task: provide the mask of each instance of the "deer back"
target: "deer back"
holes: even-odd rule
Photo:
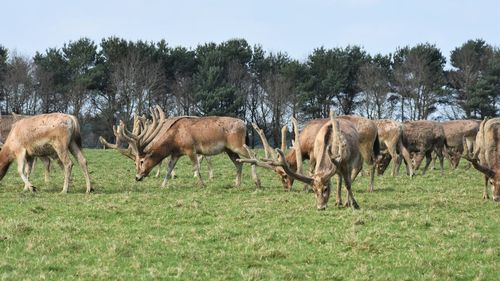
[[[169,146],[176,150],[183,151],[189,149],[194,149],[199,153],[207,155],[220,153],[225,148],[231,148],[242,147],[245,142],[246,130],[244,122],[240,119],[228,117],[181,117],[172,122],[170,126],[163,128],[159,135],[151,144],[150,150],[154,149],[159,146]]]
[[[56,143],[67,146],[72,140],[76,140],[80,137],[79,124],[73,116],[61,113],[52,113],[33,116],[22,119],[16,122],[8,136],[5,143],[11,150],[16,151],[20,148],[25,148],[31,156],[45,156],[55,153],[51,147]]]

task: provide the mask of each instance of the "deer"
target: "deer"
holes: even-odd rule
[[[406,165],[412,165],[413,171],[418,170],[424,158],[426,158],[426,163],[421,175],[425,175],[432,159],[432,153],[435,151],[440,161],[441,175],[444,173],[444,154],[443,154],[446,144],[446,140],[443,127],[437,122],[424,120],[420,120],[418,121],[407,121],[403,123],[403,144],[410,154],[411,158],[411,162],[409,163],[405,161]]]
[[[24,115],[13,113],[10,115],[0,115],[0,150],[5,141],[13,126],[17,121],[31,116],[27,115]],[[44,166],[44,178],[46,185],[50,180],[49,176],[51,167],[51,159],[48,157],[38,157],[42,162]],[[35,158],[31,167],[30,168],[25,171],[31,173],[34,169],[36,165],[36,158]],[[61,166],[62,164],[58,161],[57,163]]]
[[[468,146],[468,142],[464,139],[464,153],[463,157],[470,162],[475,169],[484,174],[485,186],[483,193],[483,199],[489,199],[488,188],[488,183],[492,184],[492,190],[493,200],[496,202],[500,202],[500,153],[499,149],[500,147],[500,118],[495,118],[491,119],[486,119],[481,122],[479,130],[476,136],[475,142],[476,146],[474,148],[473,153],[468,152],[471,150]]]
[[[123,139],[117,130],[117,126],[113,126],[113,131],[115,138],[115,143],[109,143],[104,137],[100,136],[98,141],[106,148],[117,150],[119,153],[134,161],[136,160],[136,156],[130,146],[126,148],[122,148]],[[134,114],[133,123],[133,127],[132,132],[137,133],[141,125],[144,131],[152,123],[147,120],[145,116],[140,116],[140,117],[136,114]],[[212,165],[210,157],[206,157],[202,155],[198,155],[198,161],[201,165],[201,163],[204,159],[206,160],[209,173],[209,179],[213,179],[213,172]],[[163,161],[162,161],[157,165],[158,167],[155,177],[158,178],[161,173],[161,168]],[[171,176],[175,178],[175,171],[172,171]]]
[[[24,191],[36,192],[36,188],[29,180],[30,171],[34,157],[48,157],[60,160],[64,168],[64,181],[62,193],[67,193],[73,164],[69,155],[71,154],[77,159],[85,177],[87,194],[93,191],[91,183],[86,160],[81,150],[82,146],[82,142],[78,120],[74,116],[61,113],[53,113],[49,114],[43,114],[25,118],[16,122],[9,134],[0,152],[0,181],[4,177],[12,162],[16,159],[18,172],[24,183]]]
[[[313,151],[309,156],[314,164],[314,168],[311,176],[306,176],[302,174],[299,161],[296,162],[299,166],[296,170],[291,168],[282,149],[276,149],[278,157],[271,159],[256,160],[255,153],[249,153],[253,159],[240,159],[239,161],[256,165],[270,169],[274,167],[281,167],[289,178],[300,181],[312,186],[316,200],[316,206],[318,210],[322,210],[326,209],[329,199],[331,190],[331,178],[337,174],[337,190],[336,205],[341,206],[342,202],[341,194],[342,182],[344,180],[347,191],[347,201],[344,206],[350,206],[355,209],[359,209],[359,205],[355,199],[351,188],[353,180],[351,176],[355,170],[358,172],[362,169],[363,160],[359,148],[359,135],[354,124],[346,119],[335,118],[334,114],[331,114],[329,121],[322,125],[314,140]],[[296,133],[293,149],[300,160],[300,155],[304,155],[301,149],[301,139]],[[296,132],[297,130],[296,120],[292,119]]]
[[[471,151],[465,152],[471,154],[474,149],[476,136],[479,130],[480,124],[474,120],[451,120],[440,123],[443,127],[445,135],[447,145],[444,150],[445,156],[449,161],[451,165],[452,170],[457,168],[464,152],[465,145]]]
[[[392,159],[393,166],[392,167],[391,176],[398,176],[400,167],[403,158],[407,163],[411,163],[410,153],[403,144],[403,127],[401,123],[390,119],[380,119],[374,121],[377,127],[378,135],[380,142],[381,155],[377,160],[377,170],[379,175],[382,175]],[[413,170],[411,165],[407,165],[407,172],[412,178],[413,174]]]
[[[130,132],[121,120],[117,132],[129,145],[135,155],[136,169],[135,180],[142,181],[160,161],[169,156],[167,173],[161,186],[166,188],[169,177],[179,158],[184,155],[189,157],[193,165],[194,173],[200,187],[205,186],[200,174],[199,167],[198,155],[211,156],[226,152],[234,164],[237,172],[235,182],[236,188],[241,185],[242,164],[237,161],[241,156],[249,158],[248,151],[244,148],[246,135],[246,127],[244,121],[236,118],[215,116],[203,117],[182,116],[165,120],[165,115],[161,107],[157,106],[152,111],[153,122],[144,130],[138,130],[138,132]],[[252,164],[252,177],[256,186],[260,189],[260,180],[256,173],[256,168]]]
[[[378,130],[376,124],[370,119],[358,116],[350,115],[338,116],[339,119],[345,119],[351,121],[355,125],[356,129],[359,134],[359,138],[358,147],[362,158],[365,164],[367,164],[369,169],[370,182],[368,192],[374,192],[374,187],[375,165],[377,160],[380,153],[380,141],[378,135]],[[355,172],[356,175],[359,171]]]
[[[347,120],[354,124],[359,134],[358,141],[358,148],[365,163],[369,165],[370,175],[369,191],[374,191],[374,178],[375,162],[378,156],[380,150],[380,146],[377,132],[377,128],[373,121],[359,116],[337,116],[336,118],[343,120]],[[310,173],[315,165],[314,160],[311,156],[314,149],[314,141],[317,134],[322,127],[331,120],[327,118],[323,119],[315,119],[307,122],[299,136],[301,147],[301,160],[297,160],[297,155],[295,150],[290,150],[287,154],[285,158],[291,169],[295,170],[299,162],[302,162],[302,159],[310,159]],[[285,189],[286,190],[290,190],[293,184],[294,180],[287,175],[278,165],[273,169],[279,177]],[[270,148],[266,149],[266,145],[261,134],[259,134],[262,140],[265,150],[273,150]],[[353,171],[353,177],[361,171],[362,166],[359,171]]]

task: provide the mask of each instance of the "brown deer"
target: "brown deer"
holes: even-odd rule
[[[1,148],[13,126],[17,121],[32,116],[12,113],[11,115],[0,115],[0,147]],[[48,157],[38,157],[42,162],[44,166],[44,175],[45,183],[49,183],[49,177],[51,166],[51,159]],[[36,163],[37,158],[35,158],[31,167],[28,168],[28,166],[25,167],[28,178],[30,173],[35,169]],[[61,165],[60,161],[58,161],[58,164]]]
[[[370,177],[369,191],[373,191],[374,187],[374,176],[375,162],[380,150],[380,146],[377,132],[377,128],[373,121],[363,117],[355,116],[338,116],[337,119],[342,120],[348,120],[354,124],[359,134],[358,150],[359,150],[365,163],[369,165]],[[306,123],[299,137],[301,152],[301,159],[310,159],[310,172],[315,166],[314,159],[311,158],[314,147],[316,135],[323,126],[331,120],[329,118],[312,120]],[[273,168],[280,178],[286,190],[290,190],[293,183],[293,179],[289,178],[281,167]],[[290,150],[286,156],[286,160],[289,166],[292,170],[296,170],[297,164],[297,155],[295,150]],[[353,171],[353,177],[359,173],[362,167],[361,167],[359,171]]]
[[[444,151],[446,156],[450,162],[452,169],[456,169],[458,166],[463,153],[464,153],[464,142],[466,142],[466,146],[471,150],[466,153],[472,153],[474,148],[475,140],[477,134],[479,130],[479,123],[474,120],[452,120],[440,123],[443,127],[447,144]]]
[[[290,178],[301,181],[312,186],[315,194],[317,208],[321,210],[326,209],[329,198],[331,189],[331,177],[337,174],[338,178],[337,183],[337,196],[336,205],[342,205],[341,192],[342,182],[344,180],[348,194],[348,198],[345,206],[351,206],[356,209],[359,208],[351,189],[352,184],[352,180],[351,176],[354,171],[360,171],[362,166],[363,161],[359,149],[359,135],[354,124],[346,119],[334,118],[332,114],[330,120],[324,124],[316,135],[314,140],[313,151],[309,156],[314,164],[314,169],[311,176],[306,176],[300,173],[300,166],[296,171],[290,167],[282,150],[276,149],[279,155],[278,160],[272,159],[257,160],[252,154],[253,158],[249,160],[243,159],[239,161],[247,162],[268,168],[273,167],[282,167],[283,170]],[[296,155],[303,155],[301,148],[300,137],[295,137],[294,148]]]
[[[22,119],[16,122],[6,140],[0,153],[0,180],[4,177],[9,167],[14,160],[17,160],[18,171],[25,185],[24,190],[35,191],[37,190],[30,182],[28,178],[34,157],[45,157],[56,158],[60,160],[64,168],[64,183],[62,192],[67,194],[73,164],[69,156],[70,152],[78,161],[83,171],[86,182],[86,192],[88,193],[92,191],[86,160],[81,150],[81,142],[80,127],[77,118],[70,115],[59,113],[39,115]]]
[[[106,139],[101,136],[99,138],[100,143],[106,148],[114,149],[121,153],[121,154],[134,161],[136,160],[136,156],[130,146],[126,148],[121,147],[124,142],[122,137],[117,131],[117,127],[113,125],[113,131],[115,138],[115,144],[110,143],[106,141]],[[140,117],[134,113],[133,126],[132,132],[136,134],[141,130],[147,130],[147,126],[151,124],[150,120],[146,120],[145,116]],[[198,155],[198,161],[201,163],[205,159],[207,163],[209,174],[209,179],[213,179],[213,171],[212,166],[211,159],[202,155]],[[157,178],[160,176],[161,168],[163,161],[162,161],[157,165],[158,167],[155,177]],[[174,171],[172,171],[171,176],[174,177]],[[168,122],[168,119],[165,120]]]
[[[500,202],[500,122],[500,118],[494,118],[489,120],[485,119],[480,125],[480,128],[475,141],[476,145],[474,149],[474,153],[466,153],[470,150],[467,143],[464,139],[465,151],[464,158],[471,162],[475,169],[476,169],[485,175],[485,188],[483,194],[483,199],[489,199],[488,190],[488,181],[492,186],[493,201]]]
[[[370,182],[368,191],[373,193],[374,189],[374,185],[375,167],[376,161],[380,153],[380,143],[378,135],[378,130],[376,124],[371,120],[363,117],[351,115],[338,116],[339,119],[345,119],[350,121],[354,124],[359,135],[358,149],[365,164],[367,164],[369,169]],[[358,171],[353,172],[356,174],[360,171]]]
[[[215,155],[226,152],[237,168],[236,187],[241,185],[242,164],[236,161],[240,156],[249,157],[248,153],[245,147],[246,127],[242,120],[229,117],[181,117],[165,119],[165,115],[158,105],[154,111],[152,124],[145,129],[135,133],[128,131],[122,121],[117,131],[129,145],[136,157],[136,180],[141,181],[160,161],[169,156],[168,171],[162,186],[166,186],[169,177],[179,158],[184,155],[188,156],[192,162],[195,175],[200,186],[204,186],[199,170],[198,155]],[[256,186],[260,188],[260,181],[257,176],[254,164],[252,170],[252,176]]]
[[[418,170],[424,158],[426,158],[426,163],[422,173],[424,176],[432,160],[432,152],[435,151],[440,161],[441,175],[443,175],[444,151],[446,144],[446,140],[443,127],[438,122],[423,120],[418,121],[408,121],[403,123],[403,144],[412,157],[411,163],[405,163],[408,165],[412,165],[413,171]]]
[[[377,127],[380,144],[381,155],[377,162],[378,174],[382,175],[392,158],[393,167],[392,165],[391,177],[399,174],[399,170],[403,157],[407,163],[411,163],[410,155],[407,149],[403,145],[403,127],[401,123],[393,120],[385,119],[381,119],[379,120],[374,120]],[[407,165],[409,175],[413,177],[413,170],[411,165]],[[386,161],[386,163],[382,162]]]

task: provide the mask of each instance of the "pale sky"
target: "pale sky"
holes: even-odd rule
[[[115,0],[48,0],[32,1],[24,0],[6,1],[0,2],[0,44],[20,54],[31,56],[37,51],[42,52],[50,47],[62,47],[64,43],[77,40],[82,37],[88,37],[98,44],[103,37],[115,36],[129,40],[167,41],[170,46],[194,47],[205,42],[220,42],[234,38],[244,38],[251,44],[261,44],[266,51],[285,51],[292,57],[303,61],[316,48],[322,46],[327,48],[344,47],[350,44],[362,45],[370,54],[394,52],[398,46],[413,45],[426,42],[436,44],[448,59],[451,50],[470,39],[482,38],[491,45],[500,46],[500,0],[442,0],[422,0],[418,1],[392,0],[290,0],[286,1],[258,0],[205,0],[151,1]]]

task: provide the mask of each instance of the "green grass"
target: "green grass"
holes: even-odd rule
[[[22,192],[23,185],[14,165],[0,184],[0,279],[5,280],[42,279],[71,279],[104,280],[110,279],[255,280],[345,280],[495,280],[500,266],[500,204],[481,200],[483,179],[477,171],[461,168],[454,172],[447,170],[442,178],[437,170],[413,179],[403,176],[393,178],[388,174],[376,178],[376,192],[367,193],[368,177],[358,178],[354,184],[354,194],[362,209],[358,210],[334,208],[332,199],[326,211],[316,211],[313,194],[302,192],[302,184],[296,185],[293,192],[283,192],[279,181],[271,172],[258,169],[265,188],[256,191],[251,179],[249,167],[245,167],[242,188],[233,188],[235,169],[226,155],[214,157],[215,178],[210,182],[203,164],[207,188],[199,189],[187,158],[182,158],[176,169],[178,177],[172,180],[168,189],[160,189],[161,179],[150,177],[142,182],[134,182],[134,164],[114,151],[85,150],[96,192],[87,196],[84,192],[84,180],[77,164],[73,170],[73,182],[67,195],[60,194],[63,179],[61,169],[55,168],[48,186],[44,184],[41,163],[31,179],[40,192],[34,194]]]

